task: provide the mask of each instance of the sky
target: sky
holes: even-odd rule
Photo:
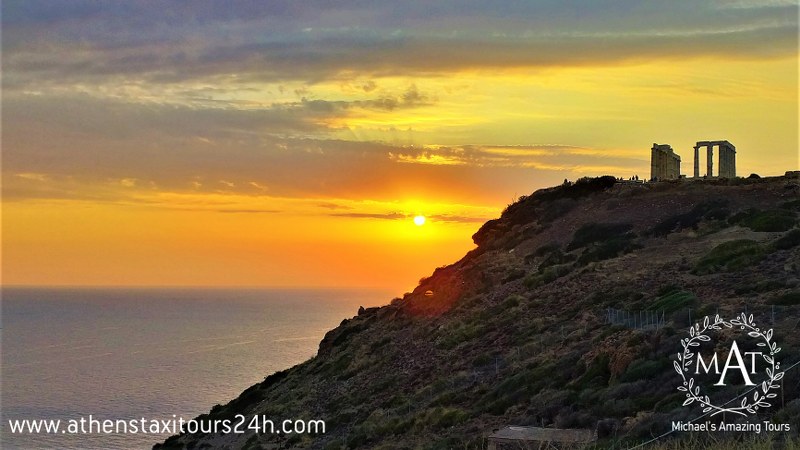
[[[736,145],[738,174],[779,175],[798,168],[798,7],[795,1],[759,0],[636,1],[632,0],[428,1],[60,1],[4,0],[2,8],[2,284],[21,285],[382,287],[404,292],[436,267],[454,262],[474,246],[470,235],[520,195],[583,176],[649,177],[649,150],[653,143],[670,144],[683,159],[682,172],[690,175],[695,141],[727,139]],[[420,227],[412,219],[420,214],[428,220]]]

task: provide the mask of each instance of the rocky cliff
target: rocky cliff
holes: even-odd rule
[[[758,179],[697,180],[651,183],[619,182],[612,177],[586,179],[533,193],[508,206],[500,218],[485,223],[473,236],[477,247],[454,264],[438,269],[412,292],[384,307],[365,309],[325,335],[316,357],[254,385],[228,404],[214,407],[202,420],[261,415],[274,419],[325,419],[326,434],[272,435],[203,433],[176,435],[157,448],[485,448],[488,433],[508,424],[597,430],[600,448],[619,441],[636,443],[669,429],[671,420],[687,420],[701,411],[685,406],[673,364],[690,324],[706,315],[752,314],[775,330],[785,367],[800,359],[800,181],[790,176]],[[800,424],[800,367],[786,372],[780,397],[762,417]],[[721,388],[714,395],[736,395]]]

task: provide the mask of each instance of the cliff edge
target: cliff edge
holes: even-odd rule
[[[456,263],[436,270],[412,292],[382,307],[365,309],[325,335],[316,358],[268,377],[227,404],[216,406],[200,420],[263,416],[273,419],[323,419],[326,423],[325,434],[186,433],[172,437],[154,448],[306,448],[323,449],[485,448],[487,434],[508,424],[596,430],[600,447],[613,442],[639,442],[670,429],[670,421],[690,419],[700,412],[686,407],[672,363],[690,324],[706,315],[732,315],[745,311],[768,323],[780,338],[784,368],[800,358],[800,180],[789,172],[784,178],[684,180],[653,183],[619,182],[612,177],[589,178],[536,192],[508,206],[500,218],[485,223],[473,236],[477,247]],[[780,397],[763,417],[800,424],[800,367],[786,372]]]

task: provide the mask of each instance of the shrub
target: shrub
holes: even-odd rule
[[[559,199],[548,204],[543,210],[539,218],[539,223],[548,224],[570,212],[576,206],[577,202],[571,198],[562,198],[564,199]]]
[[[605,307],[613,307],[618,308],[622,307],[629,308],[633,308],[638,307],[641,303],[641,299],[645,296],[641,292],[623,287],[617,287],[609,290],[601,291],[597,291],[588,298],[589,304]]]
[[[464,342],[477,338],[486,332],[486,325],[482,323],[459,323],[453,327],[444,331],[437,341],[437,347],[444,349],[452,349]]]
[[[521,301],[525,300],[524,297],[517,295],[511,295],[505,299],[501,305],[503,310],[511,309],[519,305]]]
[[[620,381],[627,382],[645,379],[653,379],[663,374],[667,365],[661,360],[636,359],[632,362],[620,378]]]
[[[532,254],[534,257],[544,256],[557,251],[560,251],[560,245],[553,243],[549,243],[551,244],[546,244],[536,249]]]
[[[579,379],[575,380],[572,384],[576,389],[581,390],[591,387],[607,386],[611,374],[609,365],[610,359],[608,355],[604,353],[598,356],[590,363],[585,372]]]
[[[793,211],[786,209],[781,209],[762,211],[752,208],[733,216],[728,220],[732,224],[738,224],[749,228],[754,231],[761,232],[771,232],[786,231],[792,228],[797,222],[796,215]]]
[[[774,298],[769,300],[767,304],[787,306],[794,305],[800,305],[800,291],[793,291]]]
[[[492,362],[493,362],[493,356],[489,353],[482,353],[473,359],[472,364],[475,367],[481,367],[486,366]]]
[[[668,313],[672,312],[695,303],[697,299],[695,295],[688,291],[678,290],[674,290],[660,296],[650,305],[650,309],[656,310],[658,311],[663,310]]]
[[[531,264],[535,262],[536,258],[547,257],[552,254],[555,253],[561,254],[560,247],[558,244],[553,243],[549,244],[546,244],[538,248],[533,252],[529,254],[525,257],[525,264]]]
[[[677,291],[681,290],[681,287],[679,285],[672,283],[674,284],[669,284],[662,286],[658,291],[656,295],[660,297]]]
[[[529,366],[499,382],[476,403],[479,411],[501,416],[511,406],[523,402],[527,402],[531,395],[538,393],[545,385],[558,379],[561,373],[555,372],[553,365],[542,365],[538,366]]]
[[[626,223],[593,223],[582,226],[575,233],[572,242],[568,245],[567,250],[568,251],[584,247],[589,244],[614,238],[618,238],[625,235],[634,227],[630,224]]]
[[[571,254],[564,254],[559,250],[557,249],[546,256],[539,266],[537,270],[541,273],[547,268],[556,265],[568,263],[574,261],[576,258],[576,256]]]
[[[791,210],[800,211],[800,199],[795,199],[797,200],[793,200],[782,203],[780,206],[781,209],[786,209]]]
[[[715,247],[707,254],[701,258],[694,268],[693,273],[701,275],[711,273],[726,271],[736,271],[760,262],[764,256],[764,252],[762,248],[757,242],[751,240],[742,239],[726,242]]]
[[[454,408],[436,407],[428,410],[418,416],[416,423],[425,428],[439,429],[453,426],[463,422],[468,418],[467,413],[460,409]]]
[[[735,294],[740,295],[762,293],[785,288],[787,284],[782,280],[763,280],[754,282],[751,280],[746,280],[737,284],[734,288]]]
[[[624,236],[610,239],[598,245],[587,248],[578,260],[578,265],[585,265],[591,262],[600,261],[614,258],[622,254],[628,253],[638,248],[641,248],[641,245],[634,243],[632,233]]]
[[[371,343],[370,346],[370,351],[373,352],[388,344],[393,340],[390,336],[386,336],[384,337]]]
[[[616,177],[607,175],[594,178],[585,177],[577,180],[573,183],[565,183],[558,187],[535,192],[531,198],[541,201],[552,201],[561,198],[578,198],[586,196],[596,192],[600,192],[610,188],[617,182]]]
[[[352,355],[345,353],[340,356],[337,359],[332,365],[331,368],[334,373],[338,373],[342,372],[349,367],[352,360]]]
[[[688,228],[696,228],[703,218],[717,220],[723,219],[729,215],[728,211],[725,207],[728,203],[723,200],[715,200],[698,204],[688,212],[676,215],[663,220],[648,232],[655,236],[664,236],[676,231]]]
[[[800,245],[800,229],[793,229],[774,242],[772,244],[772,248],[779,250],[783,250],[790,249],[799,245]]]
[[[525,278],[524,283],[529,290],[551,282],[570,273],[573,268],[571,264],[565,264],[563,265],[557,265],[546,268],[542,273],[532,274]]]
[[[344,448],[344,444],[341,440],[337,439],[334,439],[328,443],[325,447],[325,450],[340,450]]]
[[[526,270],[522,268],[516,267],[509,270],[501,282],[506,283],[522,278],[526,275]]]

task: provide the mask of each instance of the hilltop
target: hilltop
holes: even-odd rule
[[[619,182],[612,177],[587,179],[537,191],[508,206],[500,218],[485,223],[472,237],[477,247],[454,264],[437,269],[411,292],[383,307],[365,309],[326,334],[314,359],[268,377],[227,404],[215,406],[203,419],[231,418],[238,414],[327,421],[327,433],[320,436],[298,435],[280,438],[281,448],[485,448],[485,438],[493,430],[510,424],[597,429],[601,447],[616,441],[639,442],[668,430],[670,421],[693,418],[700,410],[682,407],[683,394],[675,390],[680,381],[672,366],[691,320],[710,314],[737,314],[744,310],[770,322],[781,342],[784,366],[800,359],[800,180],[788,172],[786,178],[683,180],[653,183]],[[169,438],[161,448],[275,448],[275,437],[252,435],[186,434]],[[785,374],[781,399],[762,417],[800,424],[800,369]]]

